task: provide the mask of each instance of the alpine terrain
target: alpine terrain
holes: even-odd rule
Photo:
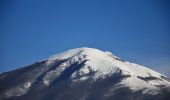
[[[125,61],[115,56],[109,52],[104,52],[97,49],[82,47],[84,48],[78,48],[69,50],[60,54],[54,55],[43,61],[37,62],[29,66],[18,69],[13,71],[7,72],[0,74],[0,100],[170,100],[170,79],[163,75],[150,69],[143,66]]]

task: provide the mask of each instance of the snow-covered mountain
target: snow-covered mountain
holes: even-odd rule
[[[0,74],[0,100],[152,100],[170,100],[170,79],[163,75],[150,69],[143,66],[125,61],[115,56],[109,52],[104,52],[97,49],[89,48],[83,48],[78,48],[69,50],[60,54],[54,55],[43,61],[35,63],[29,66],[23,68],[8,72]]]

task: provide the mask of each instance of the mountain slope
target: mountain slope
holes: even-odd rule
[[[169,78],[159,73],[140,65],[121,60],[121,59],[113,55],[109,52],[104,52],[96,49],[90,48],[79,48],[75,49],[72,49],[62,53],[52,56],[46,60],[41,62],[38,62],[32,65],[19,69],[13,71],[0,74],[0,100],[33,100],[111,100],[115,99],[122,100],[148,100],[152,99],[157,100],[168,100],[170,96],[170,83]]]

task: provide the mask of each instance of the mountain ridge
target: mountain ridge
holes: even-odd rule
[[[125,61],[122,60],[118,57],[109,52],[104,52],[97,49],[84,47],[82,48],[78,48],[69,50],[65,52],[54,55],[43,61],[35,63],[32,65],[10,72],[0,74],[0,91],[0,99],[9,100],[22,100],[23,98],[27,100],[32,100],[33,95],[36,99],[34,100],[48,100],[49,98],[52,100],[63,100],[67,95],[69,100],[89,100],[93,99],[100,100],[111,99],[113,98],[121,100],[148,100],[152,99],[159,100],[163,99],[166,100],[170,97],[170,83],[169,78],[157,72],[143,66]],[[125,93],[125,97],[120,97],[121,93]]]

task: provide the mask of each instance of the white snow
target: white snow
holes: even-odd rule
[[[119,85],[123,85],[124,88],[124,86],[128,87],[135,92],[136,91],[138,91],[144,89],[143,93],[145,93],[146,90],[148,92],[146,93],[157,94],[159,90],[157,87],[156,87],[150,84],[148,84],[144,81],[139,79],[134,76],[124,79],[119,83],[117,84]]]
[[[147,82],[150,84],[156,86],[166,86],[170,87],[170,82],[168,82],[160,80],[151,80]]]
[[[47,77],[56,76],[53,78],[55,78],[63,71],[73,63],[77,62],[81,63],[82,61],[87,60],[84,66],[79,70],[74,72],[71,77],[73,81],[83,81],[88,79],[89,78],[88,74],[92,72],[94,72],[94,75],[89,76],[95,80],[96,80],[100,78],[104,78],[113,74],[114,72],[114,74],[120,71],[121,70],[122,71],[122,75],[130,75],[131,77],[124,80],[119,84],[127,86],[134,90],[138,91],[137,90],[146,88],[150,88],[154,94],[153,90],[158,89],[153,85],[161,84],[165,82],[167,82],[167,84],[169,84],[167,81],[161,78],[161,74],[143,66],[132,63],[126,61],[122,61],[121,59],[116,56],[115,56],[110,52],[104,52],[97,49],[84,47],[82,48],[72,49],[67,51],[53,56],[48,59],[48,64],[51,64],[54,60],[59,59],[66,59],[71,58],[68,63],[64,63],[64,65],[59,67],[54,71],[56,72],[49,72],[46,77],[45,79],[45,83],[43,84],[46,84],[46,81],[50,81],[54,79],[50,79]],[[162,80],[163,81],[159,80],[160,81],[156,84],[153,84],[156,82],[152,81],[146,82],[145,81],[138,78],[139,77],[144,77],[142,78],[151,77],[155,77]],[[49,74],[52,73],[54,74]]]
[[[83,48],[71,49],[65,52],[54,55],[48,58],[48,60],[62,59],[65,59],[70,58],[77,55],[82,51],[87,48],[84,48],[86,47]]]
[[[49,60],[48,63],[50,64],[53,60],[58,59],[65,59],[72,58],[71,62],[77,62],[78,60],[78,63],[80,59],[85,59],[88,61],[84,64],[87,66],[82,68],[77,72],[73,73],[72,78],[74,77],[75,79],[75,76],[73,75],[77,74],[83,77],[87,75],[87,73],[88,75],[91,69],[94,72],[98,72],[92,77],[95,79],[100,78],[98,77],[103,77],[104,79],[105,75],[107,75],[115,72],[119,69],[118,68],[117,66],[114,66],[113,61],[113,57],[114,57],[111,53],[105,52],[103,52],[97,49],[89,48],[87,48],[83,47],[85,48],[72,49],[68,51],[53,56],[48,59]],[[87,78],[83,78],[81,79],[85,79]],[[88,68],[89,67],[91,68]]]
[[[49,66],[49,64],[51,65],[55,64],[55,59],[67,59],[71,57],[73,57],[67,61],[63,63],[53,70],[50,71],[46,73],[46,74],[43,79],[43,83],[47,86],[61,75],[63,71],[69,67],[71,65],[77,62],[78,63],[82,63],[80,62],[84,61],[84,56],[82,55],[77,55],[75,51],[80,52],[80,50],[70,50],[71,53],[69,55],[69,52],[63,53],[56,56],[51,57],[47,63]],[[74,53],[76,56],[73,56]],[[63,55],[66,54],[65,56]],[[62,55],[64,56],[61,56]],[[63,57],[65,58],[62,58]]]
[[[7,97],[15,96],[19,96],[23,95],[27,93],[32,83],[33,82],[26,82],[26,83],[19,85],[18,86],[6,91],[5,94]]]

